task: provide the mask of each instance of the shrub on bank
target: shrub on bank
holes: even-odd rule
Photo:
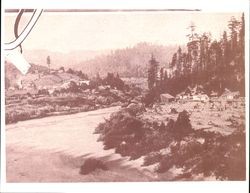
[[[6,113],[6,119],[5,117],[6,124],[13,123],[20,121],[26,120],[30,118],[30,114],[28,112],[24,111],[20,112],[21,111],[12,111],[14,112],[10,112]]]
[[[8,110],[6,113],[6,124],[13,123],[15,123],[19,121],[22,121],[30,119],[43,117],[50,113],[55,111],[55,108],[50,105],[46,106],[37,107],[35,110],[33,107],[27,106],[22,106],[19,108],[13,107],[17,110]]]
[[[224,180],[244,180],[246,175],[245,171],[246,167],[245,148],[245,141],[244,124],[235,132],[228,136],[224,136],[219,133],[193,129],[189,119],[189,115],[187,111],[180,112],[176,121],[170,119],[166,125],[163,123],[160,124],[150,123],[145,120],[137,118],[135,114],[128,109],[124,109],[119,112],[112,115],[110,119],[100,124],[96,131],[101,134],[100,140],[102,140],[106,149],[115,148],[115,152],[119,153],[123,156],[130,156],[130,159],[136,159],[144,155],[144,166],[159,163],[155,172],[163,173],[174,167],[182,169],[183,173],[176,176],[176,180],[187,179],[191,179],[195,176],[201,175],[205,177],[216,176],[217,179]]]
[[[135,104],[132,104],[118,112],[111,115],[110,119],[101,124],[96,128],[95,133],[101,133],[99,140],[103,141],[104,147],[106,149],[115,148],[116,153],[119,153],[123,156],[130,156],[131,159],[136,159],[151,152],[157,151],[161,149],[166,148],[173,140],[177,139],[179,140],[189,134],[192,130],[188,115],[186,111],[181,112],[178,117],[177,121],[170,120],[166,127],[165,124],[150,123],[144,120],[137,118],[136,115],[144,110],[143,106]]]
[[[80,174],[85,175],[86,175],[98,169],[104,170],[108,170],[107,166],[100,160],[92,158],[88,158],[90,159],[86,159],[84,163],[80,168]]]
[[[133,116],[128,112],[123,110],[117,113],[112,114],[111,118],[103,124],[101,124],[97,127],[96,131],[97,133],[101,133],[101,137],[104,142],[105,149],[116,148],[124,141],[125,143],[134,144],[140,140],[144,135],[145,133],[145,129],[142,121],[137,118]]]
[[[173,121],[169,122],[168,128],[168,132],[169,130],[177,140],[179,140],[184,137],[188,135],[193,132],[192,126],[189,119],[189,115],[187,111],[183,110],[185,111],[180,112],[176,121],[176,122],[173,123]]]
[[[160,162],[162,160],[163,156],[160,152],[153,152],[145,156],[143,166],[147,166]]]
[[[241,129],[227,136],[223,136],[220,134],[212,132],[199,131],[194,133],[192,140],[185,139],[185,143],[178,142],[175,149],[173,147],[171,153],[162,157],[156,170],[159,173],[163,173],[167,171],[174,166],[183,169],[183,173],[177,176],[176,175],[176,179],[192,179],[192,176],[196,176],[201,174],[205,177],[214,176],[220,180],[245,180],[246,176],[246,168],[245,145],[245,134]],[[204,137],[204,143],[200,143],[198,140],[201,136]]]

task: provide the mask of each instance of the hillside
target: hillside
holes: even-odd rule
[[[54,86],[63,84],[63,83],[68,81],[73,80],[79,81],[80,79],[81,78],[76,75],[65,72],[61,72],[53,73],[49,74],[49,70],[47,67],[39,65],[33,64],[31,62],[31,67],[26,75],[21,74],[19,70],[16,67],[10,63],[6,62],[5,65],[5,72],[6,88],[13,87],[19,87],[20,89],[20,86],[26,88],[35,88],[39,89],[44,88],[51,88]]]
[[[123,77],[146,77],[147,75],[148,62],[152,53],[156,57],[159,62],[161,66],[166,66],[171,59],[172,55],[176,50],[178,46],[168,46],[158,45],[147,43],[139,43],[133,47],[122,49],[118,49],[112,52],[108,55],[104,55],[96,57],[96,58],[81,62],[73,67],[84,72],[91,76],[97,75],[95,74],[98,73],[102,76],[106,75],[108,71],[109,72],[118,73]]]
[[[152,54],[157,58],[161,66],[168,66],[168,64],[171,60],[172,56],[177,49],[177,45],[172,45],[166,46],[153,44],[143,42],[145,43],[139,43],[134,46],[121,49],[113,50],[100,50],[96,51],[90,50],[83,50],[73,51],[69,53],[63,53],[40,49],[41,50],[24,50],[23,53],[24,56],[29,63],[39,64],[41,66],[47,66],[47,62],[46,58],[50,55],[51,63],[51,68],[58,68],[63,67],[66,69],[70,68],[74,69],[81,70],[90,76],[94,76],[98,73],[102,76],[106,75],[109,72],[118,73],[124,77],[146,77],[147,75],[148,62]],[[186,47],[180,46],[184,49]]]
[[[69,53],[53,52],[48,50],[44,50],[40,49],[42,50],[24,50],[23,54],[26,59],[31,63],[39,64],[43,66],[47,66],[46,60],[47,56],[50,56],[51,60],[51,67],[54,68],[59,68],[63,66],[66,68],[70,68],[74,65],[75,65],[84,60],[87,60],[92,59],[100,55],[109,53],[109,50],[91,51],[93,50],[83,50],[73,51]]]

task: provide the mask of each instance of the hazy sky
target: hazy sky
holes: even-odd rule
[[[195,22],[197,32],[211,32],[213,37],[217,39],[221,37],[224,30],[227,30],[227,25],[232,15],[239,19],[242,13],[210,13],[188,12],[117,12],[95,13],[54,13],[44,12],[41,16],[34,28],[22,45],[24,49],[46,49],[51,51],[68,52],[75,50],[97,50],[123,48],[134,45],[139,42],[148,42],[165,45],[172,44],[184,44],[188,41],[186,36],[189,31],[187,28],[191,22]],[[13,31],[16,14],[6,14],[5,21],[5,37],[6,43],[14,37]],[[21,21],[20,27],[20,31],[26,23],[31,15],[31,13],[25,13]]]

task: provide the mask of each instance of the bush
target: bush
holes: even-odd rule
[[[144,105],[141,103],[138,104],[132,103],[127,106],[127,110],[130,114],[134,116],[141,113],[146,111]]]
[[[121,142],[126,141],[124,142],[135,143],[137,142],[143,137],[144,133],[143,122],[126,112],[119,112],[111,117],[111,118],[110,122],[109,120],[110,126],[109,128],[108,126],[104,132],[105,136],[104,137],[104,145],[108,148],[114,148],[118,146]]]
[[[46,89],[39,89],[38,91],[38,95],[49,95],[49,91]]]
[[[77,82],[71,81],[70,80],[69,86],[67,90],[69,92],[75,93],[80,92],[81,92],[80,88],[79,87],[76,83]]]
[[[30,116],[29,112],[23,111],[12,111],[14,112],[10,112],[6,113],[6,119],[5,117],[6,124],[13,123],[20,121],[26,120],[30,118]]]
[[[115,148],[117,153],[119,153],[125,156],[132,156],[133,153],[133,158],[136,158],[141,156],[143,151],[142,150],[143,146],[139,145],[143,140],[147,131],[148,131],[148,127],[145,127],[144,122],[141,120],[132,115],[127,109],[124,109],[120,111],[111,115],[110,119],[105,121],[105,123],[102,123],[96,128],[95,133],[99,133],[101,134],[99,139],[103,141],[105,150],[106,149]]]
[[[158,162],[160,162],[163,157],[163,155],[161,153],[157,152],[153,152],[151,153],[146,156],[145,155],[143,166],[148,166],[154,164]]]
[[[163,173],[167,171],[172,167],[173,167],[174,163],[173,159],[171,158],[173,157],[169,157],[165,156],[161,159],[160,163],[156,169],[156,172],[159,173]]]
[[[119,76],[118,73],[115,77],[113,73],[108,73],[106,77],[107,78],[104,78],[102,82],[103,82],[104,85],[110,85],[112,89],[113,88],[117,88],[119,90],[123,90],[125,86],[125,84],[122,79],[121,80]]]
[[[147,107],[152,106],[155,102],[159,101],[159,96],[160,96],[157,90],[155,89],[150,90],[143,98],[142,101],[145,105]]]
[[[157,151],[165,147],[172,142],[171,135],[168,135],[167,131],[164,124],[160,125],[142,120],[136,117],[134,112],[130,108],[126,108],[118,112],[111,115],[110,119],[101,124],[96,128],[95,133],[101,133],[99,140],[103,141],[105,149],[115,148],[116,153],[119,153],[123,156],[130,156],[130,159],[136,159],[151,152]],[[164,132],[160,132],[161,129]],[[138,106],[135,104],[136,108]]]
[[[187,111],[183,110],[185,111],[180,112],[176,121],[173,125],[173,121],[169,122],[167,126],[169,131],[172,133],[175,138],[175,139],[180,140],[184,137],[193,132],[192,126],[189,119],[189,115]]]
[[[171,109],[170,113],[173,114],[177,114],[178,112],[175,108],[171,108]]]
[[[100,160],[92,158],[88,158],[90,159],[86,159],[84,163],[81,167],[80,170],[80,174],[85,175],[86,175],[96,170],[97,169],[108,170],[107,166]]]
[[[178,175],[176,179],[181,179],[186,178],[191,179],[192,175],[204,174],[202,176],[208,177],[214,174],[218,180],[246,180],[246,168],[245,145],[245,133],[241,130],[242,131],[237,131],[227,136],[223,136],[220,134],[212,132],[199,131],[194,133],[194,135],[189,141],[186,137],[186,143],[182,144],[179,141],[174,148],[171,148],[171,154],[165,155],[160,161],[159,167],[155,170],[159,173],[163,173],[167,171],[174,166],[184,169],[182,174]],[[200,138],[202,136],[205,140],[203,144],[199,143],[196,139]],[[189,177],[186,176],[187,173]]]

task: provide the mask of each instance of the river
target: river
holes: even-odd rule
[[[128,166],[131,168],[141,169],[142,159],[133,161],[129,161],[127,157],[122,157],[118,154],[115,153],[113,149],[104,151],[102,142],[97,142],[99,135],[93,133],[98,124],[102,122],[110,116],[114,112],[118,111],[121,107],[112,107],[93,111],[92,111],[75,114],[49,117],[24,121],[12,124],[6,126],[7,166],[7,179],[11,182],[26,182],[37,181],[41,182],[60,181],[87,181],[103,181],[110,180],[112,181],[117,179],[123,181],[122,176],[117,176],[122,169],[120,167]],[[70,157],[70,160],[84,156],[84,160],[88,157],[103,158],[107,161],[114,161],[119,160],[119,168],[119,172],[115,169],[116,174],[112,173],[112,178],[99,177],[99,173],[95,179],[81,179],[81,177],[75,177],[78,173],[80,165],[75,166],[75,173],[69,176],[70,170],[66,170],[64,165],[65,161],[59,164],[57,159],[55,159],[59,154]],[[140,176],[134,180],[144,180],[140,177],[145,174],[145,172],[136,174],[130,172],[128,175]],[[28,161],[30,165],[34,168],[31,170],[25,165]],[[148,175],[143,179],[148,181]],[[62,178],[62,176],[68,176],[66,179]],[[64,171],[64,173],[60,175],[58,174]]]
[[[97,142],[98,136],[93,134],[94,131],[98,124],[109,118],[110,114],[119,110],[119,107],[113,107],[109,108],[75,114],[68,115],[47,117],[39,119],[34,119],[20,122],[6,126],[6,145],[18,148],[22,148],[26,147],[38,150],[46,150],[52,152],[61,152],[75,157],[80,156],[86,154],[94,154],[102,156],[111,152],[103,151],[103,146],[101,142]]]

